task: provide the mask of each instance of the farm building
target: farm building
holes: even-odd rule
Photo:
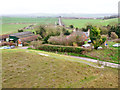
[[[25,42],[37,40],[37,39],[39,36],[40,35],[35,35],[31,32],[27,31],[28,32],[23,32],[12,34],[9,35],[9,41],[17,42],[19,39],[21,42]]]
[[[1,43],[2,41],[6,41],[7,38],[9,38],[9,34],[3,34],[5,35],[0,35],[0,39]]]

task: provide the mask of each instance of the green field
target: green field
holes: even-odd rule
[[[31,24],[2,24],[2,34],[12,33],[17,32],[18,32],[18,29],[22,29],[21,28],[29,26]]]
[[[46,18],[48,17],[44,18],[34,18],[36,17],[32,18],[33,17],[29,18],[31,17],[4,17],[3,16],[2,21],[3,24],[8,23],[31,23],[29,24],[34,23],[41,23],[39,24],[43,23],[41,24],[47,24],[51,23],[54,24],[55,22],[56,20],[57,22],[57,18]]]
[[[57,18],[26,18],[28,17],[24,18],[22,18],[18,17],[20,18],[14,17],[3,17],[2,20],[2,34],[11,33],[17,32],[17,30],[28,26],[32,24],[37,24],[35,25],[44,24],[55,24],[56,21],[57,23]]]
[[[66,26],[73,25],[74,25],[74,27],[82,28],[85,27],[85,26],[90,24],[99,26],[100,25],[105,26],[109,24],[112,25],[118,22],[118,19],[116,18],[114,19],[103,20],[101,19],[62,19],[62,21]]]
[[[2,82],[3,88],[117,88],[118,86],[118,71],[119,70],[106,67],[104,68],[96,68],[83,63],[77,62],[82,60],[80,59],[76,59],[76,58],[63,55],[56,54],[42,51],[30,50],[12,49],[14,50],[2,50],[2,58],[3,56],[2,63],[2,76],[3,84]],[[50,56],[44,56],[37,54],[40,53],[47,54]]]

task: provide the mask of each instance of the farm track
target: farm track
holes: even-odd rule
[[[119,68],[119,64],[112,63],[103,61],[99,61],[97,60],[84,57],[73,56],[69,56],[67,57],[71,57],[75,58],[80,59],[79,61],[68,59],[70,58],[65,58],[65,60],[73,61],[83,63],[96,68],[104,68],[104,66],[115,68]],[[47,56],[55,58],[59,58],[60,57],[52,56],[48,54],[42,53],[44,52],[40,53],[38,52],[39,55]],[[93,65],[93,64],[88,63],[88,62],[99,63],[101,66],[101,67]],[[18,47],[20,48],[16,48],[19,49],[27,49],[29,47]],[[87,62],[81,61],[82,60],[89,61]],[[27,52],[29,52],[28,50]]]
[[[119,65],[117,64],[112,63],[108,62],[100,61],[99,62],[101,65],[110,67],[115,68],[119,68]],[[72,57],[78,58],[84,60],[96,63],[98,63],[98,60],[91,59],[83,57],[71,56]]]
[[[115,68],[119,68],[119,65],[117,64],[112,63],[108,62],[100,61],[88,58],[75,56],[69,56],[67,57],[72,57],[73,59],[73,60],[68,58],[63,58],[66,60],[77,62],[83,63],[96,68],[104,68],[105,66]],[[56,58],[60,58],[60,57],[55,56],[51,55],[48,53],[48,54],[41,52],[36,52],[40,55]],[[98,63],[102,66],[101,67],[97,65],[94,65],[90,63],[89,62],[96,63],[100,62]],[[74,57],[75,58],[79,59],[79,62],[78,60],[74,60]],[[28,48],[23,48],[26,49]],[[21,49],[23,49],[22,47]],[[28,50],[27,52],[29,52]],[[87,60],[88,62],[86,62]],[[61,55],[60,54],[60,56],[61,56]],[[61,58],[62,59],[62,56]],[[83,60],[84,60],[84,61],[83,62]]]

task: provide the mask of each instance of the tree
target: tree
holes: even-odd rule
[[[117,26],[111,26],[110,30],[108,32],[109,37],[111,37],[111,32],[115,32],[117,35],[119,39],[120,37],[120,26],[119,25]]]
[[[74,26],[72,25],[68,26],[71,28],[74,28]]]
[[[89,28],[90,30],[92,27],[92,25],[87,25],[86,28],[82,28],[82,31],[87,32]]]
[[[37,34],[41,35],[42,38],[44,38],[46,34],[46,31],[44,26],[39,26],[38,30],[36,30],[36,34]]]
[[[70,32],[64,28],[62,28],[62,31],[63,35],[70,35]]]
[[[70,35],[70,33],[67,29],[64,33],[64,35]]]
[[[118,37],[116,33],[115,32],[111,32],[111,38],[113,39],[117,39]]]
[[[100,32],[99,28],[95,27],[91,27],[93,28],[90,30],[90,37],[91,41],[94,46],[95,50],[96,49],[106,41],[106,38],[101,38]]]

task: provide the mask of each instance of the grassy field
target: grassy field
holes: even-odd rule
[[[20,50],[14,49],[12,50],[3,50],[2,53],[3,60],[2,61],[3,70],[2,75],[3,79],[3,88],[47,88],[82,88],[80,87],[89,88],[117,88],[118,86],[118,73],[117,69],[108,68],[106,67],[102,69],[92,67],[85,64],[80,63],[75,61],[79,60],[72,57],[71,58],[68,56],[51,53],[46,52],[42,51],[30,50]],[[48,56],[44,56],[37,54],[39,53],[44,53],[50,55]]]
[[[32,24],[37,24],[35,25],[44,24],[55,24],[56,21],[57,23],[57,18],[26,18],[28,17],[24,18],[10,17],[3,17],[2,20],[2,34],[11,33],[17,32],[17,30],[28,26]]]
[[[85,54],[87,56],[94,57],[92,58],[100,59],[100,60],[114,63],[119,63],[118,60],[118,49],[105,49],[103,50],[94,50],[90,52]]]
[[[103,20],[99,19],[62,19],[62,21],[66,26],[73,25],[76,27],[81,28],[82,28],[89,24],[96,25],[100,25],[105,26],[109,24],[113,25],[113,24],[118,22],[118,19],[116,18],[114,19]]]
[[[45,24],[43,23],[48,24],[46,23],[50,24],[49,23],[55,24],[55,21],[57,21],[57,18],[46,18],[48,17],[44,18],[34,18],[30,17],[32,18],[28,17],[3,17],[2,19],[2,23],[40,23]]]
[[[18,32],[18,29],[22,29],[21,28],[29,26],[31,24],[2,24],[2,34],[12,33],[17,32]]]

